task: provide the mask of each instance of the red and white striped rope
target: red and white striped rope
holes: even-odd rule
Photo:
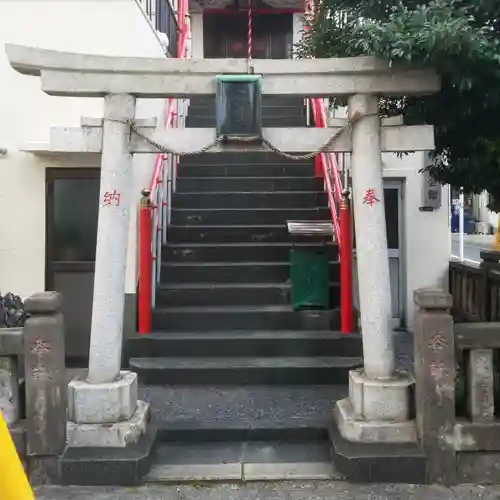
[[[248,49],[247,57],[247,61],[249,72],[252,65],[252,39],[253,35],[252,30],[252,0],[248,0],[248,20],[247,43],[247,51]]]

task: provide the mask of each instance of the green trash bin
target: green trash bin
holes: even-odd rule
[[[326,252],[317,252],[294,249],[290,251],[290,270],[292,306],[294,310],[309,308],[320,309],[327,309],[330,303],[329,268],[328,256]]]

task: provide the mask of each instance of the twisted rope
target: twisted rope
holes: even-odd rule
[[[252,39],[253,35],[252,30],[252,6],[251,4],[252,0],[248,0],[248,10],[247,29],[248,27],[247,34],[247,63],[248,73],[252,73]]]
[[[181,157],[201,154],[207,152],[220,143],[225,142],[261,143],[270,151],[292,160],[297,161],[305,160],[314,158],[316,155],[329,152],[335,141],[346,131],[352,131],[353,125],[363,118],[371,116],[379,116],[378,112],[363,115],[357,112],[348,120],[344,126],[337,130],[323,146],[321,146],[318,150],[299,155],[291,154],[280,150],[264,137],[256,136],[219,136],[213,141],[199,149],[187,152],[180,152],[169,146],[161,144],[141,132],[136,126],[132,120],[122,120],[107,118],[105,120],[116,122],[129,125],[133,132],[159,151],[165,154],[172,154]]]

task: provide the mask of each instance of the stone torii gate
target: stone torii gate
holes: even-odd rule
[[[246,60],[200,60],[129,58],[74,54],[9,45],[6,52],[12,67],[20,73],[40,77],[43,91],[50,95],[105,98],[104,119],[83,119],[81,128],[52,128],[49,147],[25,149],[34,153],[75,152],[102,153],[100,199],[90,351],[89,373],[87,381],[72,381],[69,386],[69,410],[68,439],[70,445],[84,447],[103,446],[124,447],[139,440],[147,426],[148,406],[137,400],[137,377],[135,373],[121,371],[121,360],[126,258],[130,207],[133,189],[131,154],[159,152],[145,137],[182,153],[198,149],[214,141],[217,132],[210,129],[172,129],[167,132],[156,126],[156,120],[137,120],[134,124],[140,134],[132,132],[130,122],[134,120],[136,98],[188,98],[195,95],[215,95],[217,74],[246,74]],[[352,134],[342,133],[328,151],[352,153],[353,200],[356,223],[357,258],[364,359],[364,370],[351,372],[349,398],[336,403],[335,415],[341,434],[350,441],[399,443],[416,441],[416,427],[410,416],[408,392],[413,382],[409,376],[395,373],[391,320],[391,299],[382,178],[381,152],[433,150],[433,126],[383,126],[378,113],[379,96],[408,96],[438,92],[440,80],[434,72],[403,66],[393,66],[371,57],[309,60],[254,60],[254,73],[262,76],[262,94],[313,97],[343,96],[348,98],[349,117],[364,116],[352,125]],[[340,127],[318,128],[263,129],[263,136],[281,150],[291,153],[318,150]],[[263,150],[262,144],[219,144],[208,152]],[[104,201],[110,192],[120,197],[120,203],[110,205]]]

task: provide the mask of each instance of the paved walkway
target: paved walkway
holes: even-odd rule
[[[122,488],[46,487],[37,489],[36,500],[324,500],[465,500],[500,500],[500,487],[487,487],[466,485],[449,488],[436,486],[392,485],[354,485],[337,482],[290,482],[280,483],[248,483],[244,485],[221,484],[217,485],[192,485],[134,488]]]
[[[484,249],[492,249],[495,243],[496,235],[464,235],[464,257],[467,263],[480,263],[480,252]],[[460,249],[459,242],[460,236],[456,233],[452,233],[451,252],[454,258],[459,258]]]

